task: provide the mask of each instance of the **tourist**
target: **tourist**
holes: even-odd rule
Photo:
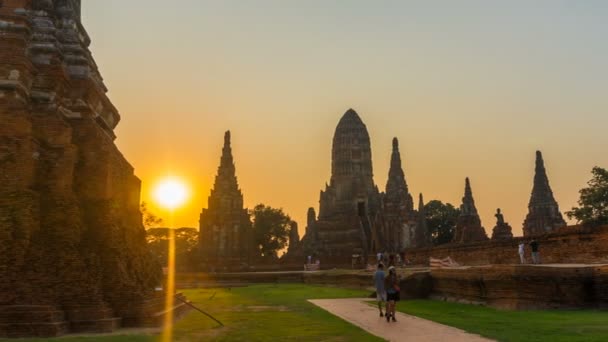
[[[525,256],[525,243],[523,240],[519,243],[518,250],[519,255],[520,259],[520,263],[522,264],[524,264],[526,263]]]
[[[377,256],[377,263],[380,263],[382,260],[382,253],[380,252],[378,252],[376,256]]]
[[[393,322],[396,322],[395,311],[396,306],[396,302],[400,300],[400,295],[399,278],[396,271],[395,266],[388,267],[389,274],[385,279],[385,288],[387,295],[387,305],[385,313],[386,319],[389,323],[391,318]]]
[[[390,267],[394,267],[395,265],[395,256],[392,252],[389,256],[388,265]]]
[[[374,279],[378,304],[378,306],[380,313],[380,317],[384,317],[383,316],[382,308],[383,302],[386,308],[386,300],[387,302],[385,287],[384,285],[385,281],[384,265],[380,262],[374,275]]]
[[[534,264],[539,264],[541,263],[540,258],[539,247],[539,243],[535,240],[537,239],[533,239],[530,244],[530,245],[532,252],[532,259]]]

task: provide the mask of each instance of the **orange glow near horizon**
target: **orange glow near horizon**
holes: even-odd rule
[[[487,234],[491,235],[498,207],[516,235],[521,235],[533,181],[535,150],[542,150],[550,184],[562,213],[577,205],[579,190],[587,184],[593,166],[608,167],[607,148],[608,102],[605,91],[608,85],[608,55],[606,9],[587,4],[504,2],[499,6],[481,1],[465,6],[457,2],[394,2],[382,7],[373,2],[354,2],[345,7],[341,2],[234,2],[182,1],[181,5],[155,6],[144,0],[83,1],[83,24],[92,40],[91,49],[112,102],[121,113],[116,143],[142,181],[142,197],[154,214],[168,221],[171,211],[155,202],[155,188],[168,171],[177,171],[190,192],[189,201],[175,211],[175,227],[198,227],[199,216],[207,201],[220,160],[224,132],[230,129],[237,177],[244,196],[245,207],[252,208],[259,203],[282,209],[299,223],[300,237],[305,233],[307,208],[314,207],[318,212],[319,192],[330,178],[332,136],[339,119],[350,106],[358,112],[368,129],[371,139],[375,184],[383,191],[388,177],[392,137],[399,138],[404,171],[411,195],[423,194],[425,201],[438,200],[460,206],[466,176],[470,178],[476,205]]]

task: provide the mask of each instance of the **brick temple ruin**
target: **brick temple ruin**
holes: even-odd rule
[[[484,227],[481,225],[481,221],[476,208],[473,196],[469,178],[465,178],[465,191],[460,208],[460,214],[457,220],[454,235],[453,242],[458,243],[464,243],[488,240]]]
[[[231,138],[230,131],[226,131],[224,139],[224,144],[216,178],[208,200],[208,208],[203,208],[200,218],[199,242],[204,270],[245,269],[249,265],[253,246],[251,221],[248,212],[243,203],[243,195],[239,187],[231,147]]]
[[[431,238],[424,216],[424,204],[421,193],[417,211],[414,207],[413,199],[409,191],[402,165],[398,140],[394,137],[388,181],[384,192],[380,192],[373,179],[373,168],[371,154],[371,141],[365,124],[354,110],[349,109],[339,121],[333,137],[331,179],[320,194],[318,218],[314,208],[310,208],[307,215],[306,233],[300,241],[291,246],[287,257],[293,260],[308,255],[315,255],[334,265],[348,264],[353,255],[360,255],[365,259],[377,252],[392,252],[431,247]],[[541,152],[537,150],[535,173],[528,214],[523,225],[524,237],[536,236],[557,231],[566,226],[550,187]],[[476,208],[470,180],[466,177],[464,194],[451,245],[463,245],[513,239],[512,227],[506,222],[501,211],[497,209],[495,226],[489,239]]]
[[[556,200],[554,198],[545,169],[544,162],[541,152],[537,150],[536,155],[535,173],[532,194],[528,205],[529,211],[523,224],[524,236],[537,235],[551,232],[567,225],[563,218]]]
[[[81,22],[79,0],[0,0],[0,328],[0,337],[55,336],[70,332],[109,332],[121,326],[153,325],[160,322],[158,313],[163,310],[164,299],[155,294],[154,288],[161,283],[161,267],[149,257],[140,210],[140,182],[133,169],[114,144],[114,130],[121,117],[106,95],[106,87],[88,48],[90,40]]]
[[[320,203],[318,219],[313,208],[308,211],[306,233],[301,242],[304,247],[300,250],[305,254],[322,256],[325,261],[338,264],[349,264],[353,255],[359,255],[365,258],[375,252],[398,252],[407,247],[419,247],[428,246],[430,238],[426,229],[421,229],[421,222],[419,212],[415,210],[402,167],[398,141],[394,138],[388,181],[384,192],[380,192],[373,179],[372,151],[370,137],[366,127],[358,114],[353,109],[349,109],[338,122],[333,139],[331,176],[330,181],[320,193]]]

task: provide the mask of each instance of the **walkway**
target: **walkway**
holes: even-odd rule
[[[390,322],[388,324],[384,318],[379,317],[377,308],[369,305],[363,301],[368,301],[371,299],[359,299],[350,298],[346,299],[326,299],[308,300],[312,303],[337,316],[367,331],[372,334],[390,341],[443,342],[449,341],[452,342],[472,342],[493,341],[480,336],[468,333],[459,329],[447,326],[427,320],[397,312],[396,323]]]

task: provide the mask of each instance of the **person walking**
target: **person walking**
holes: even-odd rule
[[[518,253],[520,258],[520,262],[521,264],[525,264],[526,263],[525,256],[525,243],[523,240],[519,243],[518,248]]]
[[[395,266],[395,256],[392,252],[389,256],[388,263],[389,268]]]
[[[532,252],[532,259],[534,264],[539,264],[541,263],[540,256],[539,247],[539,243],[535,240],[537,239],[533,239],[530,244],[530,245]]]
[[[380,311],[380,317],[383,317],[382,305],[386,306],[386,300],[387,302],[385,287],[385,280],[384,265],[380,262],[374,275],[374,281],[375,285],[379,311]]]
[[[385,279],[385,288],[387,295],[387,304],[386,313],[385,315],[388,323],[392,319],[393,322],[396,322],[395,311],[396,307],[396,303],[400,300],[399,278],[397,274],[394,266],[388,267],[388,275]]]

